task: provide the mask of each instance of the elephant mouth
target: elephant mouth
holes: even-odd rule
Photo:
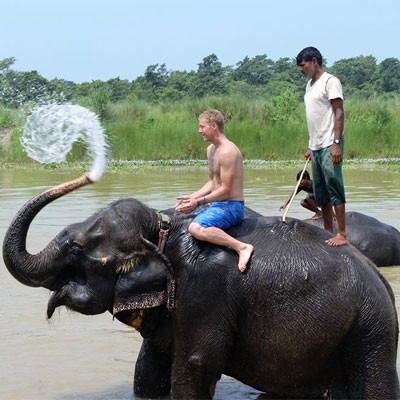
[[[55,282],[55,287],[51,288],[52,292],[48,302],[47,309],[47,318],[50,319],[54,313],[57,307],[64,305],[72,309],[75,309],[71,305],[71,300],[76,297],[71,293],[76,293],[78,287],[83,287],[86,285],[86,281],[83,276],[75,276],[72,280],[72,276],[68,274],[61,274],[58,278],[56,284]]]
[[[57,308],[63,305],[66,305],[66,294],[68,291],[68,286],[67,284],[60,287],[52,292],[48,302],[47,309],[47,318],[50,319],[53,315],[56,309]]]
[[[167,302],[167,293],[163,291],[161,292],[146,294],[138,294],[130,298],[130,301],[120,302],[115,302],[113,308],[113,314],[118,320],[127,325],[132,327],[142,334],[144,334],[146,330],[144,327],[145,318],[148,311],[157,307]]]
[[[144,309],[153,308],[158,306],[167,302],[167,291],[159,291],[161,292],[145,293],[141,293],[130,296],[129,300],[123,299],[118,297],[114,299],[113,314],[115,315],[124,311],[140,310]]]
[[[75,279],[67,281],[64,279],[52,293],[48,302],[47,309],[47,318],[50,319],[58,307],[64,306],[70,310],[86,315],[95,315],[100,314],[108,310],[109,306],[112,302],[113,294],[111,286],[109,290],[104,290],[100,292],[93,290],[92,286],[89,286],[87,281],[81,277],[75,277]]]

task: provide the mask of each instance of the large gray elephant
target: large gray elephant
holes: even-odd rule
[[[384,223],[373,217],[357,212],[346,212],[346,229],[349,242],[375,263],[378,267],[400,265],[400,232],[392,226]],[[308,219],[304,221],[323,228],[323,219],[314,220]],[[335,233],[337,228],[336,224],[334,224]]]
[[[159,213],[134,199],[121,199],[98,211],[84,221],[67,226],[38,254],[27,253],[26,238],[30,224],[39,211],[55,199],[91,181],[85,176],[46,191],[26,203],[14,218],[5,236],[3,247],[4,262],[11,274],[23,284],[34,287],[43,286],[52,291],[47,310],[48,318],[59,305],[84,314],[93,315],[109,311],[122,322],[137,329],[144,339],[136,364],[134,392],[143,397],[156,397],[170,394],[177,399],[205,399],[213,396],[216,383],[224,373],[275,398],[334,399],[399,399],[399,387],[396,366],[398,328],[394,297],[389,285],[372,262],[351,246],[331,247],[324,244],[330,233],[302,221],[289,218],[284,224],[279,217],[262,217],[248,210],[244,222],[230,229],[229,233],[255,245],[255,251],[244,274],[239,272],[237,254],[231,250],[193,239],[186,231],[191,217],[171,210]]]

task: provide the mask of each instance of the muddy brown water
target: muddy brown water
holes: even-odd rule
[[[138,333],[115,320],[107,313],[96,316],[85,316],[59,308],[49,323],[45,316],[49,293],[46,289],[25,287],[16,281],[7,271],[1,257],[0,262],[0,297],[1,301],[0,318],[0,399],[58,400],[133,399],[132,386],[135,361],[141,344],[141,338]],[[28,250],[35,253],[47,244],[65,225],[83,220],[100,208],[121,197],[135,197],[149,206],[158,209],[174,207],[176,196],[189,193],[205,182],[207,175],[206,168],[172,167],[154,167],[127,173],[106,173],[98,183],[80,189],[48,205],[34,220],[28,236]],[[359,166],[344,170],[347,198],[347,211],[359,211],[390,224],[400,230],[400,172]],[[0,170],[0,235],[1,243],[8,225],[17,211],[25,202],[38,193],[62,182],[76,178],[79,174],[72,171],[44,171],[16,169],[12,170]],[[302,165],[288,167],[264,168],[246,167],[245,187],[246,205],[265,215],[279,215],[279,207],[294,188],[296,174]],[[217,386],[215,399],[256,399],[260,392],[224,375]],[[400,303],[400,266],[381,268],[394,290],[398,308]],[[288,216],[303,219],[311,217],[311,213],[301,208],[299,204],[303,194],[299,194],[291,206]]]

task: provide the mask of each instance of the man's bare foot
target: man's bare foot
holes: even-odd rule
[[[317,220],[322,218],[322,213],[320,212],[316,212],[312,218],[310,219],[313,220]]]
[[[338,233],[336,236],[325,241],[329,246],[336,247],[344,245],[346,245],[349,243],[345,236],[342,235]]]
[[[247,244],[246,246],[239,251],[239,262],[238,267],[240,271],[240,272],[244,272],[247,266],[247,264],[254,250],[254,246],[250,245],[252,244]]]

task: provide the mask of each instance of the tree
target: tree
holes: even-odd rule
[[[387,58],[380,63],[378,67],[379,82],[379,86],[380,92],[400,92],[400,61],[396,58]]]
[[[64,101],[64,96],[62,92],[58,91],[57,87],[53,85],[45,78],[40,75],[37,71],[23,72],[17,72],[12,70],[8,70],[3,76],[0,89],[0,102],[6,106],[13,107],[18,107],[28,102],[43,103],[47,103],[51,101]]]
[[[190,93],[192,92],[193,83],[195,75],[193,71],[189,72],[183,71],[174,71],[170,73],[167,86],[162,90],[158,98],[163,101],[175,101],[190,97]]]
[[[139,99],[144,100],[149,102],[153,102],[157,101],[163,89],[167,87],[169,75],[169,72],[166,68],[165,64],[154,64],[147,67],[143,76],[139,77],[132,83],[133,91]]]
[[[146,82],[156,91],[165,87],[166,87],[168,79],[168,72],[165,64],[155,64],[147,67],[144,76]]]
[[[223,95],[227,94],[227,83],[225,80],[225,71],[221,63],[215,54],[212,54],[204,58],[202,62],[198,64],[198,69],[193,83],[192,96],[197,97],[203,97],[207,95]]]
[[[0,68],[1,74],[5,74],[15,62],[17,60],[13,57],[9,57],[11,58],[6,58],[0,61]]]
[[[233,79],[237,81],[243,81],[251,85],[259,86],[267,84],[271,77],[273,73],[273,68],[274,64],[273,61],[267,58],[267,55],[258,55],[251,59],[247,56],[241,61],[236,64],[236,69],[233,70],[232,75]]]
[[[52,79],[49,83],[51,88],[53,92],[58,93],[62,93],[66,101],[71,101],[75,96],[75,92],[77,85],[75,82],[56,78],[57,79]]]
[[[339,78],[344,88],[345,93],[350,94],[363,94],[368,96],[372,95],[376,91],[377,67],[376,58],[371,55],[369,56],[361,56],[339,60],[333,64],[329,71]]]
[[[122,80],[118,77],[116,78],[110,79],[106,82],[108,87],[109,87],[110,93],[110,101],[112,102],[116,102],[124,99],[128,97],[132,90],[131,85],[131,83],[127,80]]]

